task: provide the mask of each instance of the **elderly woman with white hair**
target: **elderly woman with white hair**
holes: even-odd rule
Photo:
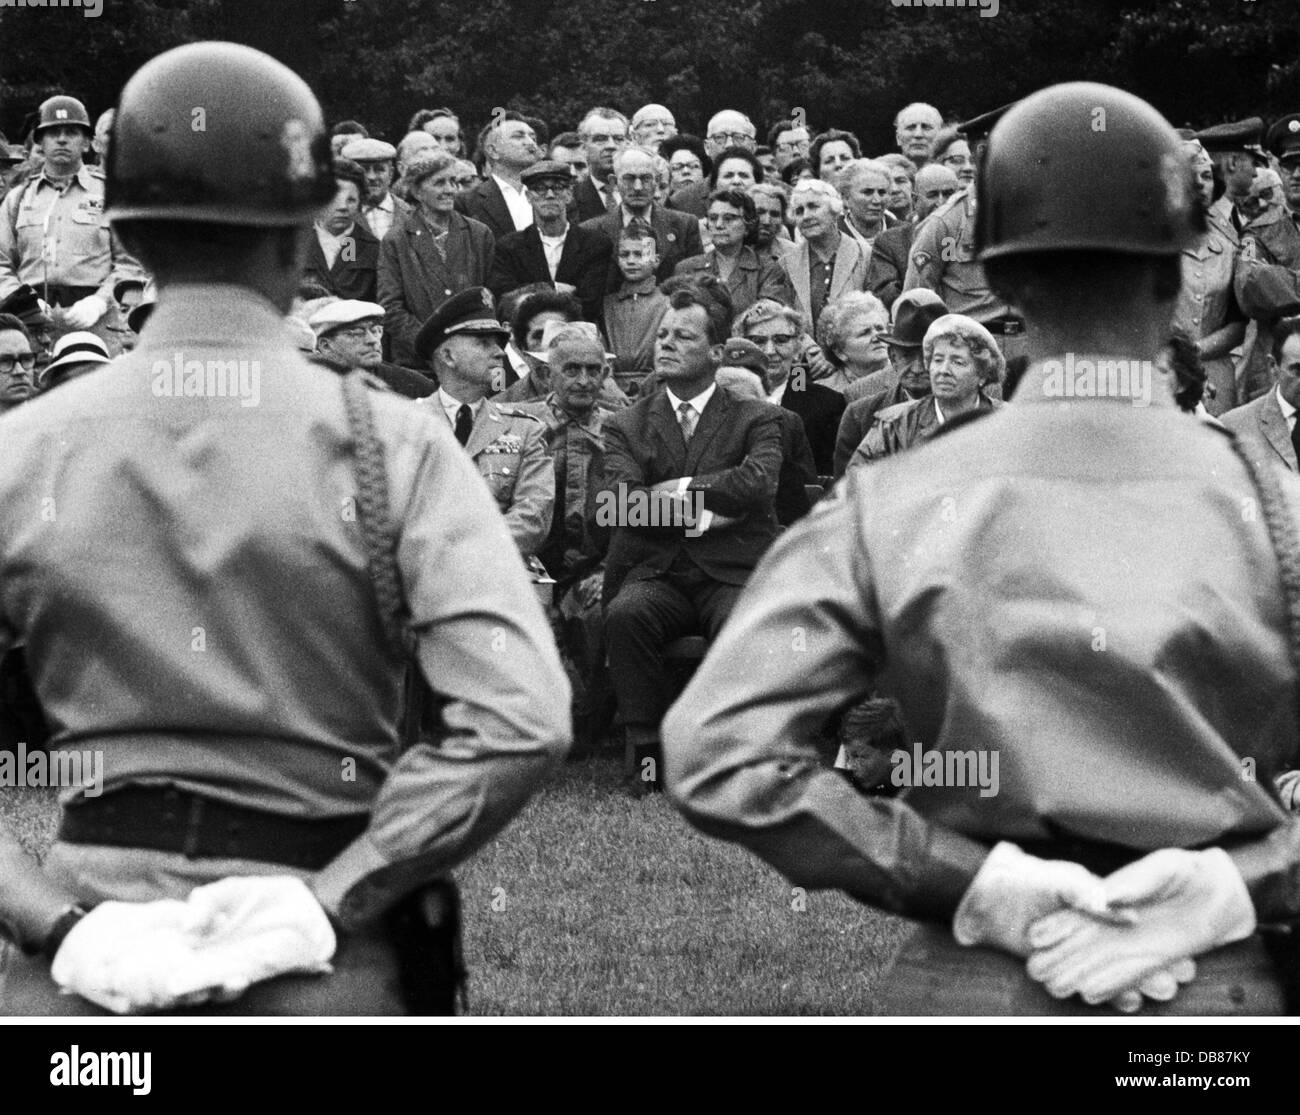
[[[988,387],[1000,383],[1006,371],[1006,362],[991,333],[975,320],[961,314],[947,314],[935,320],[926,332],[923,342],[923,359],[930,376],[931,395],[884,409],[877,414],[876,422],[849,462],[850,469],[901,451],[933,435],[939,428],[962,415],[981,409],[995,409],[1003,404],[986,392]]]
[[[795,306],[805,321],[805,330],[811,334],[825,306],[849,292],[865,290],[868,257],[853,237],[842,232],[838,222],[845,206],[835,186],[817,179],[803,179],[796,183],[791,193],[790,212],[803,239],[796,248],[779,261],[788,276],[795,295]]]
[[[817,382],[844,393],[851,384],[874,374],[882,384],[890,372],[890,357],[885,338],[889,331],[889,313],[880,299],[870,292],[852,291],[835,300],[826,307],[817,323],[816,342],[835,369],[831,375]]]

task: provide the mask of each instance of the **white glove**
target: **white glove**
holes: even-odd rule
[[[1274,784],[1278,792],[1283,807],[1292,812],[1300,812],[1300,771],[1290,770],[1279,775],[1274,779]]]
[[[963,946],[988,945],[1024,958],[1030,954],[1028,935],[1030,924],[1063,907],[1085,910],[1099,917],[1107,916],[1102,880],[1078,864],[1066,861],[1047,861],[1029,855],[1013,844],[1003,841],[995,846],[963,897],[954,918],[953,929],[956,940]]]
[[[1029,938],[1034,951],[1026,970],[1058,999],[1078,992],[1088,1003],[1100,1003],[1183,960],[1248,937],[1256,927],[1255,911],[1244,882],[1228,854],[1219,848],[1196,852],[1168,848],[1151,854],[1113,874],[1103,882],[1108,905],[1126,917],[1104,923],[1073,910],[1062,910],[1044,917],[1032,927]]]
[[[95,908],[69,931],[50,970],[60,987],[117,1013],[136,1013],[236,998],[254,982],[292,972],[326,972],[337,943],[327,917],[305,883],[294,877],[233,877],[193,890],[187,902],[168,900],[145,903],[106,902]]]
[[[67,308],[64,313],[64,320],[72,330],[88,330],[93,326],[106,314],[108,307],[104,299],[97,295],[88,295]]]

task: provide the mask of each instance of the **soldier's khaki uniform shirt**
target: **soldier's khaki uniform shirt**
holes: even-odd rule
[[[134,352],[0,417],[6,465],[0,472],[0,649],[25,641],[35,686],[61,747],[103,751],[105,796],[126,784],[171,785],[246,807],[311,819],[370,813],[369,829],[316,875],[316,892],[350,924],[362,924],[415,886],[446,873],[507,824],[569,741],[569,688],[546,621],[493,498],[441,417],[393,395],[370,395],[387,466],[392,517],[400,524],[396,556],[418,643],[418,664],[441,705],[445,739],[398,754],[397,727],[402,664],[388,654],[359,526],[349,430],[338,375],[308,362],[287,340],[282,319],[269,303],[243,287],[196,285],[167,289]],[[140,880],[116,872],[115,897],[173,896],[146,876],[176,858],[169,853],[104,848],[116,862],[140,862]],[[219,859],[209,869],[224,875],[239,868]]]
[[[111,308],[115,283],[129,277],[145,279],[140,265],[122,248],[104,216],[104,175],[98,168],[83,166],[62,190],[41,173],[31,183],[13,188],[0,205],[0,301],[26,282],[42,296],[45,284],[93,288]]]
[[[983,267],[978,261],[974,243],[975,201],[968,191],[961,191],[926,218],[918,228],[910,251],[903,291],[925,286],[941,297],[950,312],[966,315],[983,324],[1008,315],[1015,316],[1009,305],[995,296],[988,287]]]

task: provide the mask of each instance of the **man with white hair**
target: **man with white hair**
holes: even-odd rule
[[[588,176],[574,188],[577,223],[585,222],[617,209],[621,199],[614,177],[614,158],[628,145],[629,129],[627,118],[615,109],[598,106],[590,109],[579,124],[578,134],[584,146],[588,165]]]
[[[698,222],[688,215],[655,203],[657,183],[656,156],[649,148],[635,146],[622,149],[614,156],[612,182],[617,181],[620,199],[618,208],[583,222],[582,227],[603,232],[613,244],[617,244],[621,230],[635,219],[649,225],[654,232],[659,263],[656,269],[656,277],[660,282],[671,276],[676,265],[684,259],[704,252]],[[617,289],[620,279],[615,262],[611,267],[606,289]]]
[[[726,109],[715,114],[708,122],[705,139],[705,150],[710,159],[716,159],[719,154],[728,147],[738,147],[753,152],[757,143],[757,129],[748,116],[736,110]],[[710,190],[708,180],[703,180],[684,187],[670,195],[668,202],[669,207],[691,214],[700,219],[706,217]]]
[[[816,179],[803,179],[796,183],[791,195],[790,212],[803,239],[796,249],[779,260],[779,266],[785,270],[795,291],[796,307],[804,320],[805,330],[811,334],[824,306],[848,291],[865,289],[867,257],[853,236],[842,233],[838,221],[845,207],[839,191],[829,183]]]
[[[934,106],[921,102],[915,102],[900,110],[895,120],[897,149],[914,162],[919,169],[929,161],[934,138],[942,125],[942,116]]]
[[[643,106],[634,113],[631,122],[631,135],[633,142],[649,148],[657,152],[661,143],[679,133],[673,113],[663,105],[651,103]]]

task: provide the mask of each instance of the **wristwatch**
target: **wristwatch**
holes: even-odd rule
[[[65,939],[74,926],[90,912],[90,908],[77,902],[69,906],[61,913],[37,951],[52,963]]]

